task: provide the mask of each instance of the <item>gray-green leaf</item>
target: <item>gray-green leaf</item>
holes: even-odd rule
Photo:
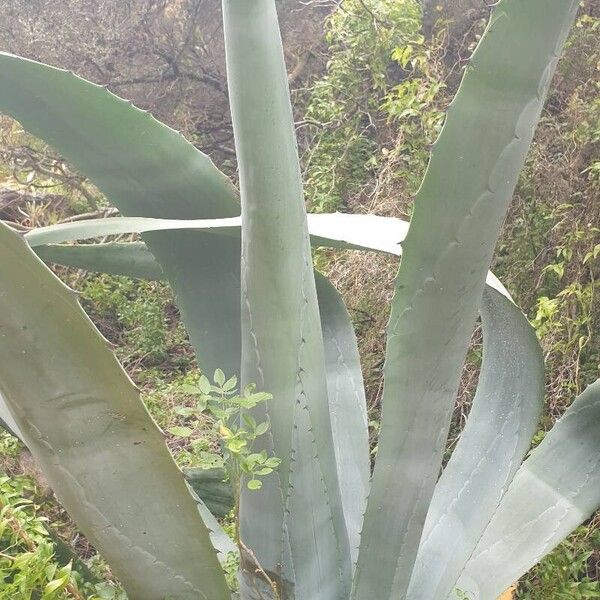
[[[206,529],[180,472],[171,458],[162,435],[145,409],[138,392],[77,302],[75,294],[61,283],[33,253],[22,238],[0,223],[0,313],[4,316],[0,325],[0,388],[28,447],[63,505],[86,536],[106,558],[133,600],[163,600],[166,595],[181,600],[195,600],[204,597],[224,600],[230,596]]]
[[[518,471],[483,535],[455,588],[464,591],[476,600],[494,598],[536,564],[574,529],[600,507],[600,379],[584,391],[549,432]]]

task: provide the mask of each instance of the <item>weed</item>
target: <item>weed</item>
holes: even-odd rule
[[[39,503],[35,486],[29,478],[17,475],[10,476],[0,475],[0,600],[67,600],[126,600],[124,593],[118,586],[108,581],[99,582],[81,562],[72,551],[53,531]]]
[[[86,277],[77,287],[82,292],[86,307],[104,335],[119,348],[118,353],[123,363],[133,369],[140,366],[151,367],[160,365],[163,369],[168,366],[174,367],[176,371],[189,367],[193,361],[193,354],[187,346],[187,339],[173,302],[171,292],[167,285],[161,282],[138,281],[125,277],[101,274]]]
[[[435,74],[434,50],[426,45],[421,33],[421,9],[417,0],[345,0],[340,10],[334,11],[328,20],[326,37],[329,47],[329,58],[326,75],[313,85],[303,124],[311,130],[310,149],[304,154],[306,190],[313,212],[339,210],[369,182],[377,181],[382,165],[389,163],[390,153],[403,162],[404,168],[399,170],[401,177],[407,177],[410,188],[415,188],[427,159],[427,144],[435,139],[443,114],[434,102],[442,84]]]
[[[521,582],[519,586],[518,596],[520,600],[583,600],[600,597],[600,582],[597,578],[597,573],[589,573],[593,552],[590,548],[600,549],[600,529],[587,526],[583,526],[570,536],[569,540],[563,543],[538,564]]]

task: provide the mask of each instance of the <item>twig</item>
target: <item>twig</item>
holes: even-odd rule
[[[256,556],[252,550],[245,545],[241,539],[238,542],[240,547],[245,553],[249,555],[253,562],[256,567],[254,571],[255,574],[260,574],[270,586],[273,592],[275,600],[280,600],[280,597],[278,589],[277,583],[272,580],[260,564]]]
[[[56,223],[59,224],[79,221],[97,218],[109,217],[118,214],[119,211],[116,208],[110,207],[109,208],[101,209],[94,211],[79,214],[68,217]]]

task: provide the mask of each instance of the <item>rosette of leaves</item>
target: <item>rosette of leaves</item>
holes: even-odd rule
[[[354,215],[306,215],[284,61],[274,0],[223,0],[229,91],[240,175],[240,193],[208,159],[176,133],[105,90],[63,71],[10,55],[0,55],[0,109],[60,151],[114,203],[124,217],[50,227],[22,236],[0,227],[0,381],[5,419],[28,445],[67,510],[116,571],[133,600],[228,598],[230,593],[215,553],[220,531],[211,514],[197,508],[136,391],[77,304],[77,300],[38,259],[92,270],[166,279],[172,287],[202,370],[240,374],[242,391],[251,382],[257,386],[234,407],[220,408],[224,443],[262,459],[239,473],[244,485],[274,456],[282,461],[275,471],[260,477],[261,489],[239,488],[240,598],[328,600],[495,598],[593,512],[600,502],[600,382],[587,388],[527,458],[543,401],[543,360],[534,331],[498,281],[488,273],[494,247],[541,110],[552,74],[579,4],[573,0],[500,0],[451,106],[416,200],[410,227],[396,220]],[[329,281],[312,269],[311,245],[402,253],[388,330],[382,415],[375,466],[371,473],[365,397],[355,336],[344,303]],[[484,336],[483,364],[472,412],[451,458],[439,478],[448,429],[470,336],[479,313]],[[67,244],[63,242],[130,231],[142,232],[142,241],[131,244]],[[228,421],[239,410],[253,443]],[[220,395],[227,382],[217,383],[198,397]],[[255,405],[248,397],[269,392]]]

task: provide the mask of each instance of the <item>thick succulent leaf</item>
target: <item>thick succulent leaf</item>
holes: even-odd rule
[[[324,246],[334,248],[372,250],[398,255],[402,252],[400,245],[405,238],[409,228],[409,223],[398,218],[367,214],[323,213],[307,215],[312,246]]]
[[[161,268],[144,244],[138,242],[103,244],[92,244],[84,246],[61,246],[64,242],[88,239],[101,236],[157,231],[186,230],[205,236],[221,235],[238,244],[241,233],[241,218],[183,220],[117,217],[105,219],[95,219],[36,228],[25,234],[25,238],[43,260],[59,264],[150,279],[160,278],[158,272]],[[371,250],[399,256],[402,252],[402,245],[410,225],[401,219],[369,214],[322,213],[307,215],[311,246],[342,249]],[[507,295],[506,290],[492,273],[488,273],[487,283]],[[233,267],[223,270],[233,272]]]
[[[54,244],[35,247],[36,254],[45,262],[71,267],[80,268],[90,271],[109,273],[115,275],[123,275],[135,278],[153,280],[165,279],[164,271],[143,242],[129,242],[127,243],[112,243],[81,245],[64,245]]]
[[[228,590],[206,528],[199,517],[196,504],[187,490],[183,476],[172,460],[161,433],[145,409],[137,391],[77,302],[76,296],[49,271],[16,233],[0,223],[0,315],[0,388],[27,445],[63,504],[85,535],[107,559],[133,600],[163,600],[166,595],[176,599],[226,599]]]
[[[232,553],[238,555],[239,553],[237,546],[222,527],[213,513],[208,507],[192,485],[186,475],[188,490],[196,502],[199,514],[201,518],[208,530],[210,539],[219,561],[223,566],[228,562]],[[206,494],[212,489],[210,485],[203,485],[201,491]]]
[[[491,288],[486,288],[480,308],[484,343],[482,367],[476,394],[468,420],[450,460],[436,486],[427,517],[407,597],[411,600],[445,600],[455,586],[457,579],[477,544],[530,446],[543,405],[544,391],[544,367],[542,351],[533,328],[512,301]]]
[[[600,379],[581,394],[520,468],[486,530],[456,587],[475,600],[494,598],[536,564],[574,529],[600,507]],[[453,594],[451,598],[458,598],[460,594]]]
[[[485,278],[505,214],[528,149],[561,48],[577,9],[577,0],[502,0],[496,7],[488,27],[472,58],[434,149],[423,184],[417,196],[411,226],[404,245],[404,255],[397,279],[388,333],[381,429],[377,456],[354,581],[353,598],[359,600],[405,598],[430,500],[437,480],[462,367],[482,294]]]
[[[23,127],[53,146],[96,185],[124,215],[179,219],[234,217],[240,212],[236,189],[207,157],[196,149],[178,133],[157,121],[148,113],[138,109],[104,89],[65,71],[5,53],[0,53],[0,111],[19,120]],[[240,344],[239,321],[223,319],[223,314],[233,314],[239,299],[239,283],[237,278],[226,271],[224,265],[239,259],[239,250],[221,239],[195,237],[185,232],[161,232],[145,234],[144,239],[162,267],[175,293],[182,316],[202,367],[210,373],[217,367],[232,373],[239,371],[239,356],[236,352]],[[190,257],[207,257],[197,264]]]
[[[224,469],[216,468],[211,469],[193,468],[184,468],[183,473],[188,483],[214,516],[221,518],[225,517],[230,513],[234,506],[234,495],[231,483],[225,481],[226,477],[226,473]]]
[[[118,235],[134,233],[165,232],[183,230],[198,230],[208,233],[212,233],[213,237],[208,239],[220,239],[216,236],[240,237],[241,218],[237,217],[220,219],[160,219],[141,217],[114,217],[76,221],[36,228],[24,235],[31,247],[100,237],[110,235]],[[198,235],[195,237],[206,242],[206,236]]]
[[[370,483],[370,462],[367,407],[359,354],[353,325],[343,300],[338,292],[324,276],[316,273],[316,285],[323,332],[328,391],[334,446],[340,481],[341,498],[349,537],[352,562],[356,562],[364,512]]]
[[[200,515],[209,531],[211,541],[221,563],[227,561],[229,552],[237,552],[237,548],[230,538],[219,524],[214,515],[223,518],[233,509],[234,497],[231,485],[223,481],[225,477],[225,471],[221,469],[190,469],[183,469],[183,473],[197,502]],[[24,443],[24,438],[12,416],[7,403],[0,393],[0,425]],[[130,275],[126,271],[122,274]]]
[[[211,542],[216,552],[219,562],[224,565],[228,561],[231,554],[239,554],[237,546],[228,535],[208,508],[199,497],[196,497],[199,513],[204,523],[208,529]]]
[[[0,392],[0,426],[10,433],[14,436],[22,440],[22,435],[18,426],[14,419],[7,402],[4,398]]]
[[[31,246],[36,247],[104,236],[159,231],[191,230],[203,234],[211,233],[217,235],[240,238],[241,218],[205,219],[158,219],[139,217],[115,217],[78,221],[52,225],[31,230],[25,236]],[[410,224],[400,219],[369,214],[322,213],[307,215],[309,231],[312,245],[344,249],[374,250],[399,255],[401,251],[399,246],[406,236]]]
[[[240,510],[240,533],[244,544],[252,551],[241,556],[247,586],[261,576],[254,559],[277,580],[279,571],[284,582],[279,593],[284,598],[339,599],[348,594],[351,571],[349,545],[341,502],[328,402],[323,344],[299,164],[284,59],[274,0],[223,0],[223,14],[227,69],[233,126],[239,167],[242,208],[242,383],[255,382],[275,397],[264,406],[272,427],[265,447],[283,460],[275,476],[268,477],[259,492],[242,492]]]

